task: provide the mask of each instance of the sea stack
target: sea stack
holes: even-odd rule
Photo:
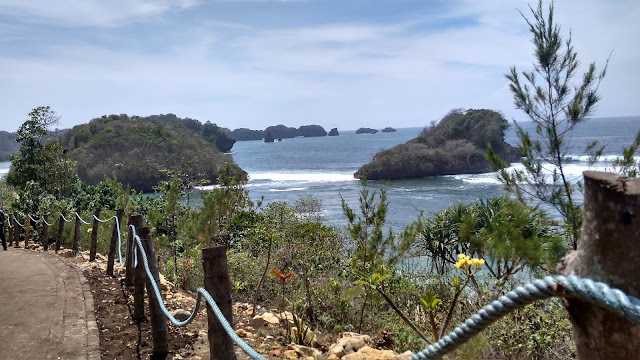
[[[338,132],[337,128],[332,128],[328,134],[328,136],[339,136],[339,132]]]

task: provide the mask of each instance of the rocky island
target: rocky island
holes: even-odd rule
[[[299,137],[315,137],[328,136],[326,131],[321,125],[303,125],[298,128],[290,127],[281,124],[274,126],[270,126],[263,130],[254,130],[243,128],[236,129],[232,131],[228,129],[223,129],[228,136],[237,141],[242,141],[261,140],[267,138],[267,133],[270,133],[272,138],[280,141],[283,139]],[[264,141],[268,143],[273,141]]]
[[[62,135],[60,142],[68,151],[69,158],[77,162],[77,174],[85,182],[92,185],[99,183],[106,177],[115,177],[126,187],[145,192],[152,192],[154,187],[168,178],[164,170],[170,170],[187,175],[191,179],[205,179],[214,184],[228,162],[232,173],[243,172],[234,162],[231,156],[222,153],[231,148],[235,140],[228,138],[221,128],[209,122],[202,124],[198,120],[186,118],[182,119],[172,114],[141,117],[123,114],[105,116],[91,120],[89,123],[75,126]]]
[[[360,129],[356,130],[356,134],[376,134],[378,131],[376,129],[366,128],[358,128]]]
[[[488,143],[503,161],[510,162],[516,161],[522,156],[519,150],[504,142],[504,134],[509,125],[506,119],[498,112],[484,109],[478,110],[462,110],[458,109],[450,112],[438,123],[424,129],[418,137],[388,150],[384,150],[376,154],[371,162],[359,168],[353,176],[360,178],[365,175],[369,179],[373,180],[382,179],[398,179],[417,178],[430,176],[485,173],[491,171],[491,163],[484,157]]]
[[[332,128],[328,134],[328,136],[339,136],[339,132],[338,132],[337,128]]]
[[[389,127],[387,127],[383,129],[382,130],[383,133],[396,132],[397,130],[393,128]]]

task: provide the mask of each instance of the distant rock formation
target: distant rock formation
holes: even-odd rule
[[[267,130],[265,133],[264,140],[265,143],[273,143],[274,141],[274,137],[271,132],[272,131]]]
[[[270,132],[274,138],[293,138],[297,136],[297,129],[292,127],[288,127],[282,124],[274,126],[270,126],[265,129],[265,133]]]
[[[339,136],[339,132],[338,132],[337,128],[332,128],[328,134],[328,136]]]
[[[318,137],[327,136],[327,133],[323,127],[319,125],[306,125],[298,128],[296,137],[297,136],[310,137]]]
[[[233,130],[224,129],[225,133],[235,140],[240,141],[260,140],[266,137],[266,133],[270,132],[272,137],[281,141],[281,139],[300,137],[316,137],[327,136],[327,133],[323,127],[319,125],[305,125],[298,128],[288,127],[284,125],[268,126],[265,130],[253,130],[245,128],[241,128]]]
[[[264,131],[260,130],[252,130],[245,128],[240,128],[229,132],[228,135],[234,139],[238,141],[260,140],[264,138]]]
[[[367,133],[372,134],[376,134],[378,131],[374,129],[368,128],[358,128],[360,129],[356,130],[356,134],[365,134]]]
[[[396,132],[397,130],[393,128],[389,127],[387,127],[383,129],[382,130],[383,133]]]
[[[358,179],[365,175],[369,180],[381,180],[416,178],[431,176],[486,173],[492,171],[491,164],[485,157],[487,143],[491,145],[496,154],[507,163],[519,160],[522,155],[519,150],[504,142],[504,132],[509,126],[507,121],[500,113],[490,110],[483,109],[479,110],[455,110],[446,115],[438,124],[424,129],[418,137],[405,143],[376,154],[371,162],[359,168],[354,175]]]

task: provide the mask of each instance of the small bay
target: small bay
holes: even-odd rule
[[[393,133],[362,134],[356,135],[354,130],[343,131],[336,137],[299,138],[285,139],[281,142],[267,143],[260,141],[237,142],[233,148],[233,158],[249,175],[248,191],[253,200],[264,198],[265,203],[283,201],[291,204],[302,197],[310,195],[322,200],[322,206],[327,222],[336,225],[346,224],[346,219],[342,213],[340,195],[352,208],[357,208],[360,182],[352,176],[359,166],[368,162],[380,150],[387,149],[416,137],[423,128],[405,128]],[[371,188],[378,189],[385,188],[390,206],[386,221],[395,231],[399,230],[416,219],[420,210],[427,214],[447,208],[457,201],[467,203],[482,197],[496,196],[504,193],[494,173],[481,174],[467,174],[405,180],[383,181],[369,181]],[[610,170],[613,160],[621,154],[623,146],[631,144],[640,128],[640,117],[590,119],[577,127],[569,141],[568,155],[573,159],[566,168],[571,177],[578,179],[584,171],[590,168],[583,153],[586,143],[596,140],[605,146],[604,157],[590,169],[596,170]],[[516,146],[518,139],[512,125],[507,131],[505,137],[506,142]],[[521,122],[521,126],[533,134],[534,128],[532,122]]]

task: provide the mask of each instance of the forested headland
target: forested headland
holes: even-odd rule
[[[235,140],[231,139],[217,126],[208,122],[203,124],[193,119],[181,119],[172,114],[143,117],[130,117],[126,115],[112,115],[94,119],[88,123],[73,127],[60,138],[60,145],[68,152],[67,157],[76,163],[77,175],[86,183],[95,185],[107,177],[117,178],[125,187],[129,187],[138,191],[149,192],[163,180],[168,180],[165,170],[181,174],[193,181],[205,180],[214,185],[226,162],[234,173],[243,172],[224,151],[230,150]]]

